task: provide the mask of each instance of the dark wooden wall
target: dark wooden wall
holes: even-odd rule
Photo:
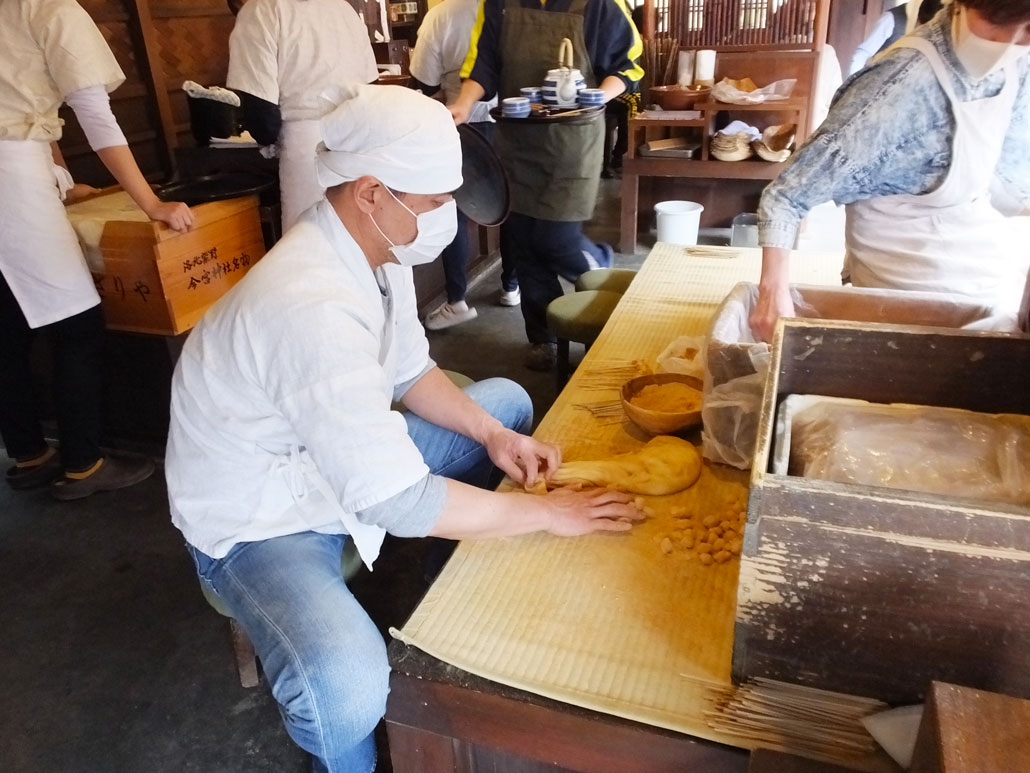
[[[78,0],[97,24],[126,75],[127,81],[111,95],[113,111],[143,172],[149,179],[160,180],[171,176],[175,147],[192,147],[186,94],[180,89],[184,80],[192,80],[204,85],[224,85],[228,66],[228,41],[234,22],[225,0]],[[65,106],[60,113],[67,123],[60,145],[71,170],[77,180],[95,185],[109,184],[112,180],[95,155],[90,150],[71,110]],[[377,5],[365,0],[349,0],[372,30],[380,22]]]

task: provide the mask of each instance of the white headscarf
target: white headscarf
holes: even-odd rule
[[[452,192],[462,185],[462,158],[459,136],[450,113],[443,104],[406,87],[379,85],[354,85],[335,89],[321,96],[331,109],[321,120],[322,143],[318,145],[316,164],[319,183],[327,188],[368,175],[376,178],[392,189],[409,193],[435,194]]]

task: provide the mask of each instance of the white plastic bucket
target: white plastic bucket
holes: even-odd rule
[[[695,202],[687,201],[666,201],[655,204],[655,209],[657,224],[657,241],[680,245],[693,245],[697,244],[700,216],[705,207]]]

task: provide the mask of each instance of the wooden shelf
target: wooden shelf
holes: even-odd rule
[[[808,99],[788,98],[789,99],[753,104],[741,104],[717,102],[707,102],[695,104],[694,109],[706,112],[743,111],[766,112],[789,112],[807,110],[808,106]]]
[[[757,160],[731,161],[644,157],[637,156],[633,158],[625,157],[623,164],[623,175],[670,177],[735,179],[766,180],[775,179],[786,164]]]

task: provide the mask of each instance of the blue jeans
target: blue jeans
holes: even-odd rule
[[[189,546],[202,581],[224,600],[253,643],[291,739],[316,758],[314,769],[342,773],[373,771],[377,755],[372,732],[385,712],[389,673],[385,643],[375,626],[341,578],[340,559],[348,535],[328,535],[308,531],[257,542],[237,543],[224,558],[214,559]],[[433,473],[477,485],[487,485],[495,470],[482,445],[406,412],[409,433]],[[490,379],[467,386],[464,391],[505,426],[524,433],[532,425],[531,399],[519,385],[505,379]]]
[[[555,341],[555,335],[547,327],[546,310],[549,303],[564,294],[558,276],[573,282],[586,271],[600,267],[607,268],[613,265],[613,249],[608,245],[591,242],[582,232],[582,223],[538,219],[513,211],[500,228],[501,251],[504,256],[514,262],[521,292],[521,307],[528,341],[533,344]]]

